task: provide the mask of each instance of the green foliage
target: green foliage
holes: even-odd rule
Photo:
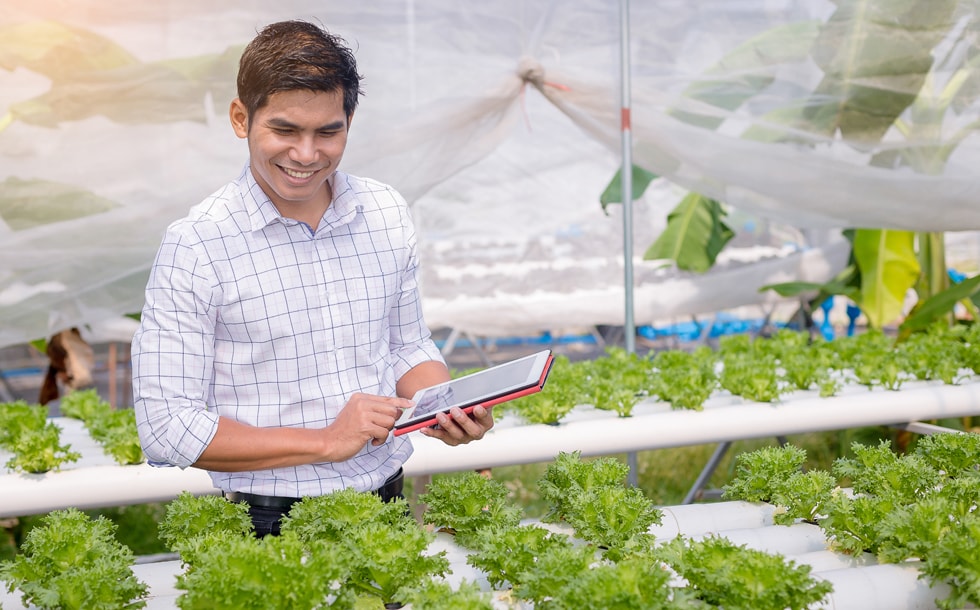
[[[543,498],[551,507],[550,512],[544,517],[545,521],[558,522],[563,520],[576,509],[572,504],[572,498],[597,488],[623,485],[630,468],[614,458],[602,457],[587,461],[581,460],[581,453],[576,451],[571,453],[561,451],[547,468],[542,478],[538,483]]]
[[[974,512],[963,517],[956,527],[950,529],[929,552],[925,559],[922,571],[932,582],[947,582],[953,591],[948,599],[937,600],[937,606],[945,610],[951,610],[980,604],[980,517]]]
[[[282,532],[296,536],[308,545],[320,543],[327,544],[343,553],[349,571],[343,586],[354,592],[367,593],[388,604],[404,601],[410,590],[421,581],[445,574],[449,568],[444,552],[432,555],[426,552],[433,535],[419,527],[409,515],[407,504],[400,500],[386,504],[375,494],[346,489],[322,496],[305,498],[294,505],[282,523]]]
[[[490,610],[494,608],[488,594],[482,592],[477,584],[465,580],[461,581],[455,590],[446,581],[424,580],[409,591],[406,598],[413,608],[429,610]]]
[[[61,444],[61,429],[48,419],[48,410],[46,406],[30,405],[22,400],[10,403],[0,403],[0,447],[14,454],[4,465],[11,470],[32,473],[42,473],[59,469],[62,464],[77,461],[81,456],[78,452],[72,451],[70,444]]]
[[[490,527],[506,527],[518,525],[521,517],[520,511],[508,502],[506,488],[498,481],[471,471],[433,480],[425,492],[419,496],[419,501],[427,505],[423,518],[424,523],[453,531],[459,544],[468,547],[474,547],[480,530]]]
[[[710,535],[696,542],[680,536],[663,545],[656,553],[685,580],[698,598],[711,606],[732,609],[774,610],[803,609],[825,598],[832,590],[831,583],[812,578],[810,566],[797,564],[779,555],[748,548],[715,535]]]
[[[624,480],[629,471],[627,466],[612,458],[599,458],[584,462],[577,453],[561,453],[549,467],[539,484],[542,494],[552,505],[552,511],[544,517],[545,521],[565,521],[574,529],[577,536],[603,549],[606,555],[617,559],[632,537],[646,533],[650,526],[661,523],[662,514],[638,488],[624,487]]]
[[[901,562],[918,559],[922,574],[933,583],[947,582],[952,588],[950,598],[937,601],[940,608],[958,608],[980,602],[980,523],[976,511],[976,500],[980,495],[980,435],[973,433],[945,433],[921,438],[912,453],[901,455],[894,453],[886,440],[870,447],[855,442],[851,448],[854,457],[838,458],[832,466],[834,477],[852,482],[850,492],[833,486],[834,478],[819,471],[802,474],[798,470],[805,456],[798,450],[761,450],[740,455],[737,460],[739,470],[735,479],[725,490],[726,496],[765,501],[787,506],[786,515],[816,522],[823,530],[832,549],[849,554],[873,553],[880,562]],[[777,510],[776,521],[781,522]]]
[[[604,213],[609,204],[623,202],[622,185],[622,175],[623,167],[621,166],[604,190],[600,197],[600,201]],[[641,197],[651,182],[659,176],[641,167],[634,164],[631,171],[632,199],[636,200]]]
[[[651,365],[648,359],[618,347],[613,347],[605,349],[605,357],[577,363],[585,380],[587,402],[602,410],[616,411],[621,417],[630,417],[633,407],[647,395],[645,390],[650,381]]]
[[[683,591],[669,586],[673,574],[658,563],[644,558],[630,558],[613,563],[605,562],[594,565],[574,579],[566,586],[555,591],[551,597],[534,607],[567,610],[608,610],[614,608],[641,608],[649,610],[667,609],[672,610],[704,607],[696,603]]]
[[[900,456],[892,451],[888,441],[882,441],[875,447],[869,447],[856,443],[851,446],[855,458],[840,457],[834,464],[833,470],[837,478],[850,478],[855,493],[874,494],[881,496],[896,496],[904,502],[910,502],[920,497],[940,483],[941,475],[936,469],[932,468],[926,460],[916,454]]]
[[[764,357],[734,354],[724,356],[724,365],[720,377],[720,386],[735,395],[757,402],[772,402],[778,400],[781,392],[775,359],[769,355]]]
[[[238,536],[228,538],[202,552],[194,569],[178,576],[177,587],[185,592],[177,599],[177,606],[183,610],[210,610],[216,608],[234,608],[242,610],[307,610],[331,606],[348,607],[352,604],[351,594],[339,587],[347,576],[347,556],[323,543],[305,544],[293,533],[284,533],[280,536],[268,536],[261,538]]]
[[[73,507],[51,513],[42,519],[42,524],[29,532],[22,548],[23,553],[11,561],[0,564],[0,580],[7,581],[8,591],[21,590],[23,604],[45,609],[84,610],[109,610],[144,607],[148,588],[146,584],[139,581],[132,572],[133,555],[130,549],[120,544],[114,537],[115,526],[107,519],[101,517],[93,520]]]
[[[131,409],[113,409],[109,403],[101,399],[95,389],[71,391],[61,398],[60,408],[63,415],[82,420],[91,437],[99,443],[107,454],[114,458],[116,462],[123,465],[138,464],[145,459],[136,429],[135,412]]]
[[[723,489],[723,497],[727,499],[772,503],[776,508],[773,520],[778,524],[790,524],[799,519],[814,523],[829,500],[836,483],[833,477],[827,472],[816,470],[805,473],[801,471],[806,458],[806,451],[787,444],[782,447],[767,447],[737,455],[735,477]]]
[[[535,608],[549,608],[548,601],[564,590],[574,585],[592,566],[596,559],[594,551],[591,546],[561,545],[548,545],[520,575],[518,582],[512,582],[514,593],[519,599],[533,602]]]
[[[411,522],[401,526],[372,521],[352,526],[346,535],[342,546],[350,557],[350,569],[349,584],[357,589],[377,595],[384,603],[394,603],[402,601],[410,588],[416,586],[420,581],[443,575],[448,571],[449,565],[444,553],[428,554],[427,549],[434,536]]]
[[[766,447],[750,452],[743,453],[736,456],[736,476],[724,489],[724,498],[742,500],[752,502],[768,502],[772,500],[776,488],[780,486],[782,481],[791,475],[800,471],[806,459],[805,451],[790,444],[779,447]]]
[[[539,557],[545,554],[553,547],[569,548],[573,545],[567,536],[553,533],[537,525],[523,525],[485,528],[479,531],[475,543],[476,551],[467,557],[467,563],[486,573],[488,581],[494,587],[501,587],[508,583],[514,584],[522,582],[522,574],[531,569]]]
[[[148,555],[167,552],[167,547],[159,537],[159,524],[166,515],[167,503],[149,503],[89,510],[83,511],[91,518],[105,517],[116,525],[116,537],[118,541],[131,549],[135,555]]]
[[[653,370],[649,387],[650,393],[669,403],[674,409],[702,410],[705,402],[718,386],[714,354],[707,348],[700,348],[692,352],[677,350],[666,350],[656,353],[652,361]]]
[[[185,564],[192,566],[199,565],[201,555],[207,551],[209,546],[216,542],[241,537],[252,533],[254,529],[245,504],[229,502],[221,496],[195,496],[188,492],[183,492],[168,505],[165,516],[159,525],[160,538],[172,550],[179,553]]]
[[[950,477],[955,477],[963,475],[975,475],[980,467],[980,434],[939,434],[924,436],[917,442],[914,450],[915,454],[922,457],[930,466]]]
[[[645,260],[668,259],[674,261],[679,269],[702,273],[711,268],[720,252],[734,236],[734,232],[723,220],[727,213],[722,204],[715,200],[697,193],[688,193],[668,216],[666,228],[648,248],[644,255]]]
[[[283,519],[281,527],[282,531],[293,531],[303,540],[322,540],[336,542],[342,542],[352,527],[358,524],[372,521],[400,526],[404,526],[408,519],[408,503],[400,497],[389,503],[382,502],[379,496],[349,488],[320,496],[306,497],[294,505]]]
[[[618,557],[621,551],[634,536],[645,533],[653,525],[660,525],[663,515],[644,494],[640,489],[619,485],[595,487],[572,497],[566,520],[574,529],[577,536],[603,549],[608,557]]]
[[[928,329],[938,320],[952,312],[956,304],[966,299],[973,299],[980,291],[980,275],[976,275],[937,293],[918,303],[899,326],[899,338],[905,338],[917,331],[923,331]]]

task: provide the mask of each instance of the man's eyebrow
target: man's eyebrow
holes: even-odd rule
[[[299,129],[299,126],[292,123],[284,119],[274,117],[267,120],[267,124],[271,127],[291,129]],[[343,129],[345,125],[344,121],[339,120],[334,122],[323,125],[317,128],[316,131],[337,131]]]

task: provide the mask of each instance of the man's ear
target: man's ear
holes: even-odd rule
[[[239,98],[236,97],[231,103],[229,111],[229,115],[232,126],[235,133],[239,138],[246,138],[248,134],[248,113],[246,108]]]

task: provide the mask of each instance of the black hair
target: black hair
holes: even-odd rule
[[[342,91],[345,116],[350,117],[356,108],[361,90],[360,83],[362,76],[358,74],[354,54],[343,39],[329,33],[317,25],[304,21],[292,20],[275,23],[265,26],[246,47],[240,59],[237,80],[238,96],[250,116],[263,107],[273,93],[294,90],[308,90],[316,92]]]

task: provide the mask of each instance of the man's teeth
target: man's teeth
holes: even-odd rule
[[[304,179],[311,176],[316,172],[310,171],[306,172],[302,172],[294,170],[287,168],[282,169],[290,176],[299,179]]]

